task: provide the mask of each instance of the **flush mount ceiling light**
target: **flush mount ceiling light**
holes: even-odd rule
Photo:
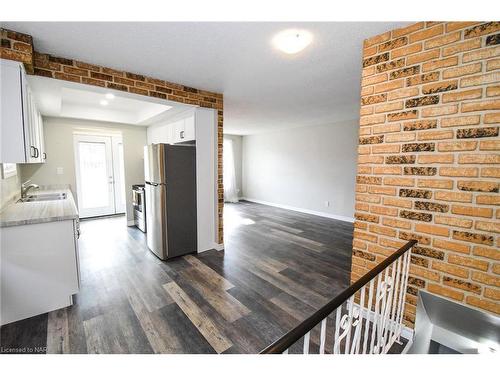
[[[108,105],[108,101],[106,100],[100,100],[100,105],[104,106]]]
[[[307,47],[311,43],[313,38],[311,33],[309,31],[297,29],[288,29],[282,31],[275,35],[272,41],[273,45],[278,49],[285,53],[290,54],[295,54],[301,51]]]
[[[107,99],[111,100],[115,98],[114,94],[110,93],[106,93],[105,95],[106,99]]]

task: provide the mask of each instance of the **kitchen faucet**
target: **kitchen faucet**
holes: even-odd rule
[[[35,184],[31,184],[27,185],[32,180],[28,180],[21,184],[21,199],[26,198],[26,196],[27,192],[31,189],[39,189],[39,185]]]

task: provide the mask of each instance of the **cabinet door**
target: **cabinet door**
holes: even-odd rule
[[[184,122],[185,124],[185,139],[183,140],[188,141],[195,140],[195,121],[194,116],[193,116],[186,118]]]
[[[152,126],[147,128],[147,140],[148,144],[158,143],[157,142],[157,128]]]
[[[79,284],[78,265],[73,220],[51,222],[2,228],[2,249],[0,267],[0,325],[5,324],[65,307],[71,304],[71,296],[79,291]]]
[[[185,124],[184,120],[178,120],[180,121],[176,121],[174,126],[175,128],[175,143],[181,142],[185,141],[185,136],[186,138],[185,131]]]
[[[27,104],[26,108],[28,125],[24,128],[27,129],[26,136],[28,144],[26,151],[26,156],[28,163],[43,163],[45,158],[44,140],[43,131],[43,124],[42,117],[39,111],[33,94],[29,87],[26,84],[25,88],[27,95],[26,100]]]
[[[38,118],[38,141],[40,152],[40,161],[41,163],[45,163],[47,156],[45,148],[44,136],[44,132],[43,119],[41,114],[38,110],[37,114]]]
[[[31,94],[32,108],[32,114],[33,122],[32,126],[33,136],[33,145],[35,149],[35,153],[34,162],[39,163],[43,162],[43,155],[42,146],[43,142],[42,138],[43,136],[43,132],[41,118],[33,93]]]
[[[176,142],[176,130],[175,123],[171,123],[164,126],[168,129],[168,136],[167,143],[172,144]]]
[[[169,143],[169,136],[170,138],[169,130],[167,126],[161,125],[163,126],[159,126],[158,129],[160,131],[160,135],[159,139],[157,143]]]
[[[0,105],[1,109],[0,114],[1,139],[0,152],[1,152],[0,163],[27,163],[25,146],[26,146],[24,135],[25,131],[25,119],[23,109],[26,105],[25,100],[25,93],[22,87],[23,80],[22,77],[22,70],[20,64],[13,61],[2,59],[0,71],[0,90],[2,94],[0,97]]]
[[[34,102],[32,94],[30,89],[26,85],[27,95],[27,121],[28,123],[26,128],[27,132],[26,136],[28,143],[28,147],[26,151],[27,155],[27,159],[28,163],[35,163],[38,161],[37,156],[38,151],[37,150],[37,130],[36,121],[37,121],[35,113]]]
[[[1,114],[2,150],[0,162],[15,163],[34,163],[43,162],[44,143],[41,116],[38,110],[32,93],[28,85],[26,78],[26,74],[21,63],[3,60],[1,62],[1,105],[2,109]]]

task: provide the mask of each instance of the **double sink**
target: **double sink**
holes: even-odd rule
[[[67,198],[67,194],[64,192],[60,193],[47,193],[43,194],[29,195],[25,197],[18,200],[17,203],[31,202],[46,201],[58,200],[62,200]]]

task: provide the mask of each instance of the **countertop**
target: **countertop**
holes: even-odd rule
[[[52,193],[66,193],[67,199],[32,202],[23,202],[17,203],[17,199],[6,206],[0,213],[0,227],[6,227],[42,223],[57,221],[70,220],[78,218],[78,213],[74,199],[69,186],[49,186],[34,190],[30,190],[28,195],[34,195]]]

